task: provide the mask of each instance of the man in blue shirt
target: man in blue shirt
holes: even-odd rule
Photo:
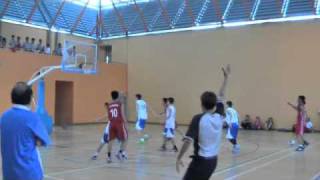
[[[39,151],[37,150],[37,146],[47,146],[50,142],[49,136],[39,117],[33,112],[31,112],[30,105],[33,93],[31,87],[23,82],[18,82],[11,91],[11,98],[13,105],[13,107],[6,111],[1,117],[1,148],[2,160],[3,180],[43,180],[43,171]]]

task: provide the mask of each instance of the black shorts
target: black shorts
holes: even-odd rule
[[[200,156],[194,156],[193,159],[190,164],[183,179],[184,180],[209,180],[211,176],[215,170],[217,166],[217,162],[218,160],[217,156],[210,158],[204,158]]]

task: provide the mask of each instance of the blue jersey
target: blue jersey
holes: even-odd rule
[[[1,148],[2,160],[3,180],[39,180],[43,179],[43,171],[41,165],[39,153],[36,146],[36,142],[39,141],[44,145],[48,145],[50,142],[49,136],[46,130],[38,116],[32,112],[25,106],[15,105],[3,114],[1,118]]]

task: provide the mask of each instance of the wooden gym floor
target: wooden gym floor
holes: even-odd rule
[[[148,125],[146,131],[150,136],[150,140],[144,144],[137,143],[137,137],[132,124],[130,126],[128,152],[129,159],[124,163],[119,163],[115,157],[112,164],[107,164],[105,158],[106,146],[96,162],[89,159],[98,145],[105,125],[88,125],[74,126],[70,127],[66,130],[57,127],[53,134],[53,146],[46,149],[41,148],[41,153],[45,170],[45,180],[100,180],[104,179],[115,180],[174,180],[181,179],[183,173],[178,174],[175,170],[176,153],[172,152],[161,152],[158,150],[162,142],[162,127],[157,125]],[[239,137],[239,141],[241,145],[241,153],[238,155],[232,155],[231,150],[231,146],[224,138],[222,145],[217,168],[211,179],[244,180],[307,180],[320,178],[320,134],[307,134],[306,137],[310,142],[310,146],[303,152],[295,152],[294,147],[290,147],[287,142],[293,137],[291,133],[256,131],[241,131]],[[180,148],[182,136],[177,133],[176,140]],[[190,160],[186,155],[184,160],[186,167]],[[187,127],[178,127],[181,131],[185,132]],[[118,150],[118,145],[116,142],[114,150]]]

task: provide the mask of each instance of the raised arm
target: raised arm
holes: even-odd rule
[[[228,64],[226,68],[222,68],[223,73],[224,77],[222,85],[219,91],[219,94],[218,95],[221,100],[223,100],[225,98],[225,94],[228,81],[229,76],[231,72],[230,64],[229,66]]]
[[[294,110],[299,111],[299,110],[298,106],[293,105],[292,103],[288,102],[288,105],[294,109]]]

